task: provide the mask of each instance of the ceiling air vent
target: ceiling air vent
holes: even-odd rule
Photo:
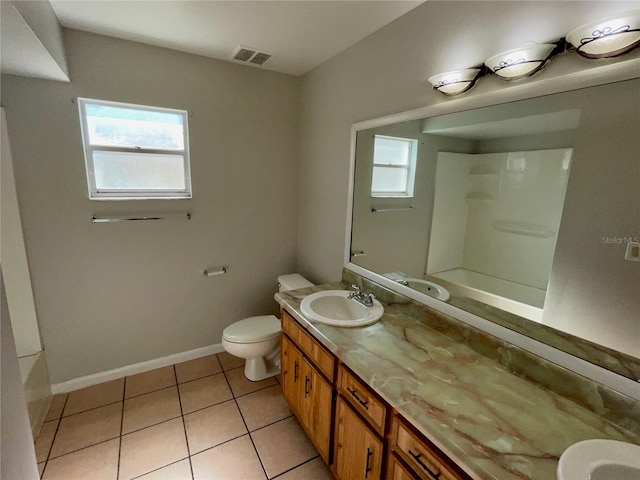
[[[272,54],[267,53],[251,47],[242,46],[238,46],[235,50],[231,56],[231,60],[241,63],[247,63],[255,65],[262,65],[272,57]]]

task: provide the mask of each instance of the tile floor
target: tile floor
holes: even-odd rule
[[[243,375],[242,360],[225,353],[221,353],[116,380],[54,397],[46,420],[35,445],[39,469],[43,480],[126,480],[130,479],[153,480],[252,480],[277,478],[281,480],[329,480],[333,478],[287,406],[276,378],[250,383]]]

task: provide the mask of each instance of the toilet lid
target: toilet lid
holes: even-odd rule
[[[223,332],[223,338],[228,341],[239,343],[253,343],[267,340],[279,335],[281,326],[279,319],[273,315],[268,315],[264,316],[256,316],[243,319],[225,328]]]

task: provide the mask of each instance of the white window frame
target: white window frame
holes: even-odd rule
[[[89,198],[93,200],[121,200],[144,199],[187,199],[192,198],[188,128],[188,112],[184,110],[142,105],[85,98],[78,98],[78,102],[88,187],[89,191]],[[91,145],[89,138],[89,131],[87,123],[86,104],[110,106],[138,110],[173,114],[182,116],[183,123],[184,149],[153,149],[135,146],[130,147]],[[140,154],[169,155],[183,155],[185,189],[98,189],[96,185],[93,158],[93,152],[116,152]]]
[[[417,139],[391,136],[385,135],[374,135],[372,176],[371,189],[371,197],[378,198],[412,198],[414,194],[415,173],[416,167],[418,146],[419,142]],[[402,141],[410,143],[410,152],[408,165],[400,165],[377,163],[375,161],[375,141],[377,138],[398,141]],[[376,167],[395,168],[407,170],[407,181],[404,190],[384,191],[373,191],[373,173]]]

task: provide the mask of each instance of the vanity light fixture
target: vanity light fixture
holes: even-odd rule
[[[485,61],[485,65],[500,78],[506,80],[516,80],[533,75],[541,69],[549,60],[558,46],[555,44],[535,44],[533,45],[514,49],[500,53],[491,57]]]
[[[434,89],[446,95],[451,96],[458,95],[467,91],[475,84],[480,75],[481,69],[477,68],[471,68],[473,69],[468,69],[453,71],[432,76],[428,80],[432,85]]]
[[[580,26],[569,33],[566,37],[567,41],[572,44],[580,55],[591,59],[611,57],[623,54],[640,45],[640,10],[625,12],[594,22]]]

